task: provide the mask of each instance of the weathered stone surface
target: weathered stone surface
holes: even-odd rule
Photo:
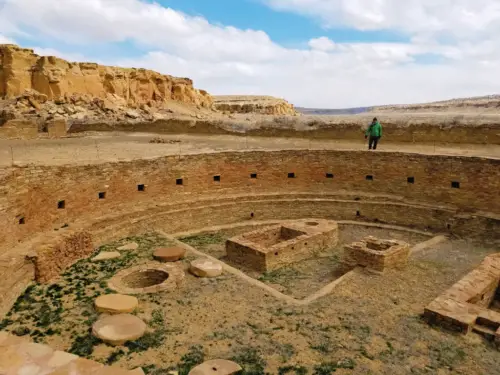
[[[128,314],[120,314],[118,315],[113,315],[104,317],[100,319],[93,325],[92,330],[93,334],[105,342],[114,345],[121,345],[128,341],[135,340],[143,336],[146,329],[146,324],[136,316]]]
[[[186,251],[184,248],[180,247],[171,247],[167,248],[160,248],[156,249],[153,255],[154,259],[165,262],[175,262],[179,260],[184,258]]]
[[[210,278],[220,276],[223,272],[223,268],[221,264],[208,259],[197,259],[192,261],[190,267],[190,272],[196,276],[201,277],[206,277]]]
[[[226,254],[230,261],[253,269],[260,272],[266,272],[310,258],[314,254],[336,245],[338,241],[338,224],[334,221],[318,219],[292,221],[256,230],[226,240]]]
[[[234,362],[228,360],[220,359],[213,359],[205,362],[193,368],[189,373],[189,375],[231,375],[236,373],[242,370],[241,366]]]
[[[77,359],[78,357],[79,356],[70,353],[59,351],[55,351],[50,359],[49,358],[48,365],[50,367],[55,368],[63,366]]]
[[[138,305],[138,301],[136,297],[118,294],[111,294],[98,297],[95,301],[95,307],[98,312],[115,314],[120,313],[131,313],[136,309]]]
[[[42,237],[39,242],[33,247],[37,252],[27,255],[26,259],[34,264],[35,268],[35,277],[36,281],[43,283],[47,282],[56,277],[67,267],[79,259],[86,258],[94,251],[92,236],[89,232],[80,230],[67,230],[50,233],[46,236]]]
[[[27,120],[13,119],[8,121],[0,127],[0,138],[4,138],[15,139],[15,138],[22,139],[35,139],[38,135],[38,125],[33,121]]]
[[[344,246],[344,257],[342,261],[347,268],[352,268],[358,266],[365,267],[370,270],[382,273],[387,269],[391,269],[404,267],[407,263],[410,252],[410,248],[409,244],[402,241],[392,240],[381,240],[371,236],[359,242]]]
[[[235,113],[256,113],[268,115],[296,115],[298,114],[293,105],[282,99],[269,96],[214,96],[214,104],[217,110],[224,112]]]
[[[135,250],[138,249],[139,245],[137,243],[133,242],[126,244],[116,249],[119,251]]]
[[[21,95],[27,90],[33,90],[41,94],[46,98],[62,104],[74,101],[82,101],[86,99],[74,99],[73,96],[96,98],[97,101],[106,99],[112,102],[122,101],[132,106],[137,106],[144,103],[160,103],[168,101],[176,101],[208,108],[212,107],[212,98],[206,91],[194,89],[192,80],[185,78],[178,78],[144,69],[130,69],[100,65],[93,63],[72,63],[53,56],[38,56],[32,50],[4,44],[0,46],[0,63],[3,74],[0,74],[0,98],[13,98]],[[36,108],[39,99],[31,97],[28,103]],[[113,108],[112,104],[104,104],[105,108]]]
[[[93,375],[99,371],[104,365],[87,359],[81,358],[77,358],[76,360],[72,361],[67,364],[63,366],[58,368],[52,372],[50,372],[50,375]]]
[[[121,253],[117,252],[100,252],[96,257],[92,258],[92,262],[97,262],[109,260],[119,258],[121,255]]]
[[[15,374],[24,375],[134,375],[145,375],[141,368],[131,371],[112,366],[107,366],[91,360],[80,358],[76,355],[60,351],[55,351],[47,345],[32,342],[28,341],[26,337],[18,337],[4,332],[0,332],[0,374],[5,375]]]

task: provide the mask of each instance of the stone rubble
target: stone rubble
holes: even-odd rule
[[[91,259],[92,262],[98,262],[110,260],[119,258],[121,255],[121,253],[117,252],[100,252],[99,254]]]
[[[197,259],[191,262],[190,267],[190,272],[194,275],[198,277],[207,278],[212,278],[220,276],[223,272],[223,268],[221,264],[205,258],[200,258],[202,259]]]

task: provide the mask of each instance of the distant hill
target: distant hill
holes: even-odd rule
[[[372,111],[372,107],[359,107],[355,108],[335,109],[326,109],[310,108],[296,107],[297,111],[303,114],[310,115],[350,115],[363,113]]]

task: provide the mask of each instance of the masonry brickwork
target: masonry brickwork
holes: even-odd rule
[[[96,244],[156,228],[169,232],[177,232],[250,220],[291,220],[312,217],[334,220],[361,220],[408,226],[438,232],[451,231],[460,235],[498,237],[500,232],[498,189],[500,160],[493,159],[390,153],[371,153],[350,151],[254,151],[217,153],[183,156],[168,156],[155,159],[85,165],[45,166],[18,166],[0,169],[0,224],[4,230],[0,234],[0,265],[15,257],[21,265],[26,255],[37,249],[30,244],[44,234],[69,225],[70,229],[85,228],[91,233]],[[22,275],[11,274],[13,278],[23,279]],[[413,177],[413,183],[408,183],[408,177]],[[182,178],[182,186],[176,182]]]
[[[67,134],[67,121],[64,119],[55,119],[57,120],[52,120],[47,122],[47,130],[49,137],[54,138],[58,138],[65,137]]]
[[[361,241],[344,246],[344,258],[342,261],[347,268],[352,268],[359,266],[378,272],[383,272],[388,269],[401,268],[407,264],[410,252],[410,245],[402,241],[392,240],[382,240],[371,236]]]
[[[369,154],[365,152],[315,151],[278,151],[274,152],[232,152],[182,156],[171,156],[154,159],[81,166],[28,166],[8,168],[0,170],[0,223],[5,230],[0,235],[0,243],[13,244],[30,236],[86,217],[90,220],[106,214],[131,211],[163,203],[180,203],[202,199],[217,201],[223,196],[297,193],[322,194],[342,191],[361,192],[387,196],[386,202],[410,202],[432,204],[435,208],[444,207],[467,210],[470,214],[484,211],[496,214],[500,213],[500,202],[497,198],[500,160],[492,159],[386,153]],[[427,215],[422,219],[422,226],[436,215]],[[393,214],[403,221],[411,220],[404,215]],[[104,199],[99,199],[99,192],[106,192]],[[214,176],[220,176],[220,181],[214,181]],[[413,177],[413,183],[408,183],[408,177]],[[177,185],[177,179],[182,179],[182,185]],[[21,215],[25,224],[18,223]],[[379,220],[384,214],[380,208]],[[63,200],[65,207],[58,207]],[[256,174],[258,178],[251,178],[251,174]],[[287,177],[294,172],[294,178]],[[365,215],[360,209],[360,217]]]
[[[35,281],[45,283],[55,278],[69,266],[78,260],[90,256],[94,250],[92,237],[89,232],[62,229],[59,233],[51,233],[43,238],[42,242],[33,245],[33,252],[26,256],[29,261],[33,262],[35,271]]]
[[[229,260],[244,267],[253,269],[260,272],[268,272],[299,261],[310,258],[315,253],[334,246],[338,243],[338,226],[336,222],[318,219],[304,220],[277,225],[243,234],[227,240],[226,245],[226,252]]]
[[[468,274],[428,305],[425,309],[424,316],[431,324],[438,324],[446,328],[466,334],[475,331],[494,341],[500,349],[500,293],[499,289],[500,279],[500,253],[486,257],[480,266]]]
[[[0,139],[21,139],[26,140],[33,139],[37,138],[38,134],[38,126],[35,122],[27,120],[10,120],[0,126]]]

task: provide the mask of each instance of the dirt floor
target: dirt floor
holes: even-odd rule
[[[343,251],[343,245],[351,243],[370,235],[382,238],[401,239],[413,245],[425,241],[428,237],[413,233],[369,227],[342,225],[339,234],[339,241],[338,245],[325,250],[306,260],[265,273],[260,273],[240,265],[234,264],[226,257],[225,244],[226,240],[240,234],[258,229],[263,226],[252,227],[251,229],[243,227],[212,232],[181,238],[180,240],[194,247],[199,250],[241,270],[250,276],[271,286],[277,290],[296,299],[303,299],[345,274],[349,270],[342,266],[341,262]]]
[[[148,323],[149,331],[143,338],[120,347],[109,347],[91,336],[89,329],[98,316],[93,309],[93,299],[99,295],[109,293],[105,282],[120,269],[150,261],[152,252],[156,247],[167,245],[168,241],[154,233],[115,242],[99,250],[109,250],[130,241],[136,241],[140,246],[137,251],[124,252],[122,258],[96,264],[84,259],[67,270],[54,285],[32,285],[19,299],[0,328],[44,342],[56,349],[64,350],[105,363],[115,363],[125,368],[143,367],[150,374],[167,374],[169,369],[174,369],[183,375],[194,365],[208,359],[221,358],[233,359],[244,367],[246,374],[332,374],[444,374],[491,375],[500,374],[498,363],[500,355],[493,345],[474,334],[464,337],[428,326],[421,318],[424,306],[479,264],[485,256],[499,249],[454,239],[418,253],[403,271],[391,271],[383,276],[362,272],[337,286],[333,293],[306,306],[292,307],[235,276],[227,274],[215,279],[199,279],[186,273],[185,286],[172,292],[138,296],[141,303],[136,314]],[[196,248],[219,257],[223,255],[219,244],[226,238],[246,229],[198,235],[186,240]],[[342,228],[342,241],[350,241],[369,234],[406,239],[413,244],[424,239],[398,232],[361,228]],[[317,264],[309,266],[297,266],[298,273],[306,269],[316,282],[322,278],[314,273]],[[181,264],[186,268],[194,256],[189,254]],[[328,269],[327,262],[322,262],[318,275]],[[286,285],[286,277],[281,280]]]
[[[360,142],[327,140],[312,140],[296,138],[279,138],[251,137],[224,135],[163,135],[143,133],[120,133],[116,132],[104,133],[95,133],[81,134],[63,139],[41,139],[28,141],[12,140],[0,140],[0,166],[33,164],[46,165],[79,164],[95,164],[110,161],[123,161],[144,158],[155,158],[167,155],[184,155],[215,152],[231,151],[304,149],[323,150],[363,150],[367,148],[361,135]],[[427,154],[476,156],[494,158],[500,158],[500,145],[436,144],[388,143],[381,142],[378,152],[405,152]],[[159,140],[165,143],[151,143]]]

